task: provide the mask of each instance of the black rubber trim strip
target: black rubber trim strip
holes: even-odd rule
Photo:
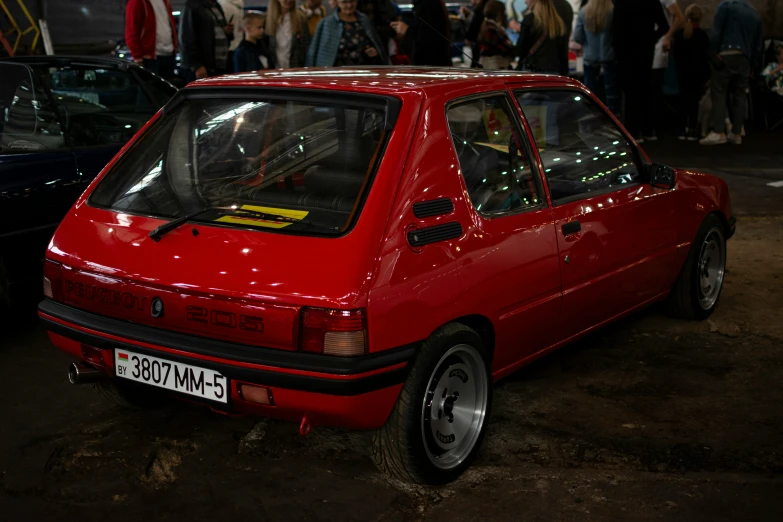
[[[453,202],[448,198],[441,198],[434,200],[419,202],[413,204],[413,212],[415,216],[420,219],[422,218],[450,214],[454,209]]]
[[[564,236],[576,233],[581,231],[581,223],[578,221],[571,221],[562,225],[562,232]]]
[[[728,219],[728,226],[729,230],[726,239],[729,239],[735,234],[736,230],[736,217],[733,216]]]
[[[368,355],[353,357],[341,357],[282,350],[228,342],[185,334],[139,325],[116,319],[105,317],[68,306],[47,299],[40,303],[38,308],[40,312],[77,326],[134,341],[157,345],[187,352],[235,361],[288,369],[342,375],[352,375],[378,370],[401,363],[406,363],[411,359],[420,343],[415,343]],[[47,329],[68,337],[101,348],[112,348],[118,346],[118,342],[101,336],[87,333],[41,318]],[[140,349],[133,345],[127,344],[135,350]]]
[[[214,370],[232,380],[237,380],[249,383],[316,393],[340,396],[353,396],[381,389],[401,383],[405,380],[407,373],[406,367],[362,378],[343,380],[300,375],[241,367],[162,352],[128,343],[115,341],[74,329],[42,318],[43,323],[48,330],[79,342],[106,349],[121,349]]]
[[[419,229],[411,230],[407,236],[410,245],[415,247],[422,246],[433,243],[461,237],[463,232],[459,222],[450,222],[447,223]]]

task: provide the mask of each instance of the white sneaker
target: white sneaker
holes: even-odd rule
[[[687,136],[685,135],[679,135],[677,139],[681,141],[685,141],[687,140]]]
[[[728,142],[735,145],[741,145],[742,143],[742,135],[728,134],[727,139]]]
[[[714,145],[723,144],[727,143],[727,139],[726,135],[719,134],[714,132],[710,132],[707,136],[699,141],[700,145]]]

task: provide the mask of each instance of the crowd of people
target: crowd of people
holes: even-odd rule
[[[569,51],[583,54],[585,85],[600,96],[638,141],[657,139],[660,116],[663,112],[665,75],[672,59],[678,75],[682,140],[701,140],[701,144],[740,143],[747,109],[748,82],[753,71],[761,71],[763,44],[761,17],[748,0],[723,0],[715,13],[711,36],[699,27],[705,11],[694,3],[683,12],[674,0],[473,0],[460,11],[468,59],[473,67],[524,70],[565,75],[569,74]],[[127,0],[126,40],[134,60],[165,77],[173,73],[175,51],[179,50],[188,81],[226,73],[293,67],[402,64],[429,66],[452,66],[452,22],[443,0],[414,0],[410,23],[403,22],[400,7],[392,0],[329,0],[329,10],[321,0],[303,0],[297,8],[295,0],[269,0],[266,13],[244,10],[243,0],[187,0],[177,28],[168,0]],[[783,66],[775,64],[763,70],[771,89],[783,92]]]

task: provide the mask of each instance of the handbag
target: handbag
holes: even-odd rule
[[[539,38],[533,45],[530,49],[526,57],[519,62],[517,69],[523,71],[536,72],[536,67],[530,63],[533,56],[538,50],[544,42],[546,38],[546,35],[543,31]]]

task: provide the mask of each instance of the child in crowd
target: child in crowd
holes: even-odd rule
[[[515,56],[515,48],[504,28],[506,6],[498,0],[489,0],[486,4],[483,12],[484,18],[479,32],[478,41],[481,56],[479,62],[485,69],[508,69]]]
[[[268,46],[264,40],[265,18],[263,14],[256,12],[248,12],[243,16],[244,31],[245,39],[237,48],[234,54],[234,69],[236,73],[256,71],[266,68],[262,60],[267,60],[266,66],[268,66],[269,54]]]
[[[762,72],[762,76],[765,80],[768,87],[771,91],[779,95],[783,96],[783,45],[778,45],[776,48],[777,63],[773,62],[767,65]]]
[[[696,141],[699,137],[699,103],[705,92],[710,77],[709,54],[710,39],[706,32],[699,27],[703,13],[702,8],[696,4],[692,4],[685,11],[686,22],[684,27],[676,31],[673,38],[672,50],[678,75],[680,94],[680,103],[681,131],[679,139],[684,140]]]

